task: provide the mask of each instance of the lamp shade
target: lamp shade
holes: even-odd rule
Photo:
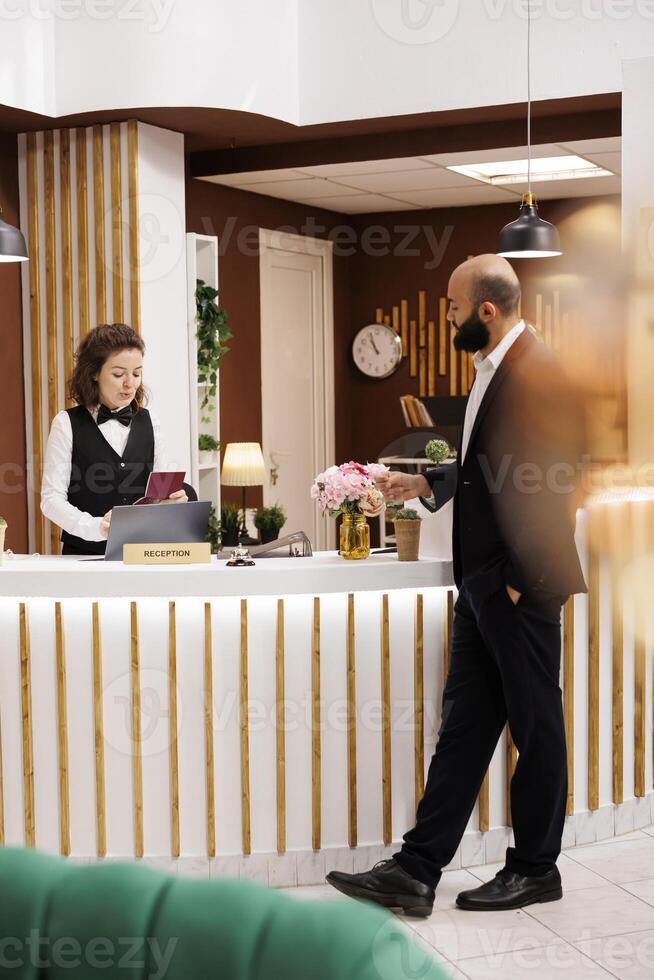
[[[228,443],[226,447],[223,462],[221,480],[222,485],[242,487],[263,485],[265,478],[265,464],[260,444],[251,442],[252,443]]]
[[[536,201],[529,195],[525,195],[520,210],[520,215],[516,220],[504,226],[499,235],[497,254],[509,258],[540,258],[557,256],[562,254],[558,230],[554,225],[540,218]]]
[[[28,257],[27,249],[25,239],[20,230],[8,224],[0,216],[0,262],[19,262],[26,261]]]

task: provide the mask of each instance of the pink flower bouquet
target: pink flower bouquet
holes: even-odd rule
[[[364,465],[351,461],[338,466],[334,465],[316,477],[311,488],[311,495],[318,503],[323,512],[327,512],[333,517],[343,514],[353,515],[363,514],[367,517],[375,517],[383,512],[385,505],[383,494],[374,485],[375,479],[388,472],[388,467],[381,464],[371,463]]]

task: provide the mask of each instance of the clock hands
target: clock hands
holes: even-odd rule
[[[376,354],[379,355],[379,350],[376,345],[373,338],[372,331],[369,335],[369,340]]]

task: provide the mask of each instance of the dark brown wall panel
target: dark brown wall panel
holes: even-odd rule
[[[0,291],[1,303],[0,330],[2,377],[0,388],[0,504],[0,515],[4,516],[9,525],[5,546],[16,552],[27,552],[27,501],[25,485],[26,460],[23,367],[22,319],[20,263],[0,263]],[[8,223],[19,226],[19,210],[17,144],[16,136],[0,134],[0,204],[3,209],[3,217]]]

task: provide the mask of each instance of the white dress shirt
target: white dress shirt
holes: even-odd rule
[[[100,529],[103,518],[94,516],[77,508],[68,502],[67,498],[71,475],[73,441],[71,421],[67,411],[61,411],[54,417],[46,446],[41,493],[41,510],[44,516],[70,534],[88,541],[105,541]],[[110,419],[99,426],[99,431],[120,458],[125,450],[131,427]],[[153,471],[168,471],[158,420],[153,412],[149,410],[154,436],[154,458]],[[96,421],[99,406],[89,412]]]
[[[474,383],[471,389],[466,407],[461,452],[461,464],[464,461],[475,420],[483,398],[494,375],[509,349],[525,328],[525,324],[522,319],[505,335],[497,346],[486,356],[477,351],[472,358],[476,373]]]

